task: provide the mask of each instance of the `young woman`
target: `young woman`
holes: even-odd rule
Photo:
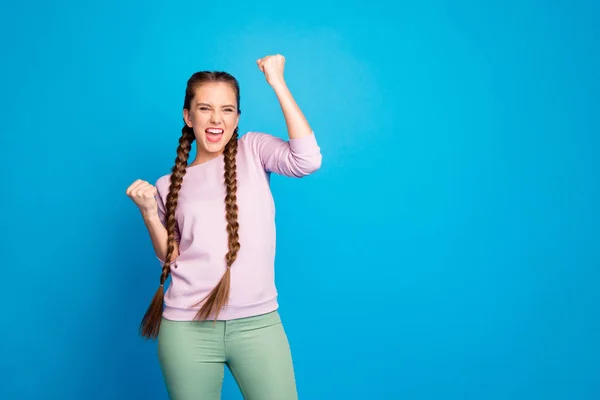
[[[289,139],[284,140],[265,133],[249,132],[239,138],[240,94],[238,81],[228,73],[203,71],[193,74],[187,83],[183,111],[184,124],[172,173],[160,177],[154,185],[138,179],[128,187],[126,193],[140,209],[157,257],[162,263],[160,285],[141,323],[140,330],[144,337],[158,340],[158,357],[170,399],[220,399],[225,364],[229,368],[246,400],[277,400],[298,399],[290,348],[278,313],[277,292],[274,281],[275,233],[275,207],[269,184],[270,173],[300,178],[320,169],[322,156],[313,132],[286,85],[283,74],[285,58],[278,54],[257,60],[258,67],[277,96],[285,118]],[[188,158],[193,141],[197,143],[195,160],[188,164]],[[163,285],[170,274],[171,283],[165,294]]]

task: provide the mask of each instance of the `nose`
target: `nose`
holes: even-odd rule
[[[211,123],[217,124],[221,122],[223,120],[218,112],[214,112],[212,113],[211,114],[211,119],[210,117]]]

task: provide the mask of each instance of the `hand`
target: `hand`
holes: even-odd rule
[[[138,179],[127,188],[126,193],[138,207],[143,214],[147,214],[156,213],[158,205],[154,196],[156,195],[157,191],[156,187],[145,181]]]
[[[265,74],[266,79],[268,83],[272,86],[284,83],[284,76],[283,76],[285,61],[285,57],[281,55],[277,54],[264,57],[256,61],[259,69]]]

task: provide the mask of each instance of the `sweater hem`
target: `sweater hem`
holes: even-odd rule
[[[243,305],[237,306],[233,305],[223,307],[219,314],[218,320],[229,320],[254,316],[268,313],[278,309],[278,304],[277,297],[276,297],[264,302],[251,305]],[[182,308],[166,305],[165,306],[162,315],[163,318],[174,321],[193,321],[200,308]],[[210,315],[207,320],[214,320],[214,315]]]

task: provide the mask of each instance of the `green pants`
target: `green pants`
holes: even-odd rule
[[[207,400],[220,399],[225,365],[229,368],[245,400],[297,400],[297,395],[295,379],[289,343],[278,312],[274,311],[267,314],[227,321],[182,321],[162,320],[158,338],[158,357],[169,397],[173,400]]]

